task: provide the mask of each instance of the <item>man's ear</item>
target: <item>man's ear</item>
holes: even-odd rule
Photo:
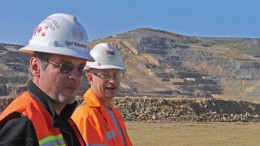
[[[33,56],[30,60],[30,69],[32,76],[36,77],[40,77],[40,66],[41,68],[40,64],[40,60],[34,57]]]
[[[83,72],[85,73],[85,76],[90,84],[91,84],[91,83],[93,80],[93,75],[88,71]]]

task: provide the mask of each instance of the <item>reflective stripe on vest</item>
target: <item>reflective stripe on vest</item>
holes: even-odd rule
[[[105,135],[106,139],[109,140],[114,138],[115,136],[116,138],[116,132],[113,130],[106,132]]]
[[[39,145],[42,146],[55,146],[53,145],[58,146],[65,146],[65,144],[62,134],[58,134],[60,135],[53,136],[49,136],[39,141]]]

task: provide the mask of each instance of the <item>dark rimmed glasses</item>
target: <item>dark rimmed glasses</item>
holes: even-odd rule
[[[48,61],[48,63],[49,63],[60,69],[60,72],[63,74],[67,74],[71,72],[71,70],[72,72],[74,68],[77,67],[77,71],[82,75],[84,74],[84,70],[85,64],[82,64],[78,66],[74,66],[73,64],[65,63],[56,63],[52,61]]]

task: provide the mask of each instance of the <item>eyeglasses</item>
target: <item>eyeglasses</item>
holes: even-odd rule
[[[105,80],[114,79],[119,80],[123,78],[125,74],[123,73],[125,72],[119,71],[117,72],[100,72],[98,73],[92,72],[92,74],[100,78]]]
[[[61,63],[59,64],[52,61],[48,61],[48,63],[49,63],[60,69],[60,72],[64,74],[70,73],[75,67],[77,67],[78,72],[82,75],[83,75],[83,71],[85,66],[85,64],[82,64],[78,66],[75,66],[73,64],[65,63]]]

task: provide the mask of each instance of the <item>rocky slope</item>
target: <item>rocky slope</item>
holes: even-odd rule
[[[196,97],[213,98],[221,98],[239,100],[260,101],[260,39],[238,38],[213,38],[191,37],[163,31],[144,28],[116,35],[103,39],[91,42],[92,46],[100,42],[107,42],[114,43],[115,46],[119,47],[124,57],[124,61],[128,68],[126,77],[123,82],[126,95],[143,95],[169,97],[187,97],[192,98]]]
[[[123,59],[128,69],[125,77],[122,81],[121,88],[119,96],[144,96],[142,95],[157,97],[178,97],[197,98],[201,97],[206,98],[219,98],[237,100],[246,100],[260,103],[260,39],[240,38],[215,38],[195,37],[185,36],[165,31],[142,28],[90,42],[91,47],[100,42],[108,42],[118,47],[123,55]],[[29,56],[16,51],[21,46],[6,44],[0,44],[1,67],[0,72],[0,94],[3,96],[8,96],[11,94],[15,94],[25,89],[26,78],[28,73],[27,69]],[[86,90],[88,83],[84,80],[81,88],[80,95]]]

